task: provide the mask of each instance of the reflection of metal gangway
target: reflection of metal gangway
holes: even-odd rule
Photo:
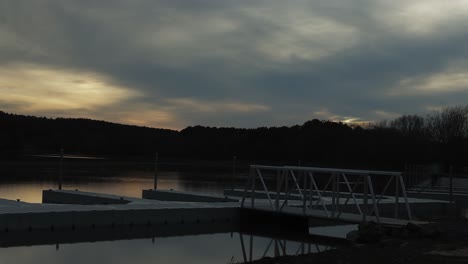
[[[264,209],[275,212],[300,214],[304,215],[348,220],[355,222],[374,220],[378,222],[390,222],[398,223],[397,219],[402,215],[400,205],[404,206],[405,218],[411,221],[412,216],[403,178],[400,172],[373,171],[307,167],[283,166],[273,166],[251,165],[247,184],[244,190],[241,207],[248,208]],[[384,203],[388,212],[388,206],[394,206],[392,218],[382,218],[379,211]],[[302,202],[293,206],[288,205],[294,198]],[[256,204],[260,193],[266,199]],[[260,189],[257,189],[257,184],[260,184]],[[350,211],[352,206],[354,212]]]
[[[254,246],[255,239],[261,238],[269,242],[261,244],[259,240],[255,243],[262,245],[259,247],[265,246],[264,250],[260,251],[262,254],[258,256],[260,259],[268,256],[273,257],[277,257],[291,255],[305,254],[318,253],[333,248],[332,246],[328,245],[319,244],[309,239],[302,239],[280,236],[275,237],[271,235],[263,236],[255,234],[244,234],[240,231],[239,236],[242,252],[243,259],[244,263],[249,263],[253,261],[255,257],[253,255],[255,251]],[[246,235],[248,239],[244,239]]]

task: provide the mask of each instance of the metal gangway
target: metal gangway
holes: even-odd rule
[[[320,210],[327,218],[338,218],[345,216],[350,217],[349,212],[343,213],[343,207],[355,205],[354,209],[361,221],[365,222],[374,218],[378,223],[382,222],[379,210],[382,206],[382,200],[388,207],[389,199],[393,200],[394,207],[393,218],[412,220],[411,208],[409,204],[404,181],[401,172],[361,170],[294,166],[275,166],[251,165],[247,183],[244,190],[241,202],[241,208],[256,208],[256,200],[267,201],[267,206],[270,210],[278,212],[291,211],[291,207],[302,208],[301,212],[304,216],[312,211]],[[404,204],[405,214],[400,213],[400,204]],[[294,197],[295,205],[289,206]],[[298,200],[302,203],[297,205]],[[260,199],[259,194],[263,195]]]

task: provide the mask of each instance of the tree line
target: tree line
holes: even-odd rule
[[[466,166],[468,154],[468,106],[455,106],[443,108],[425,116],[413,115],[403,115],[393,120],[381,122],[364,127],[326,120],[313,119],[301,125],[276,127],[261,127],[253,129],[221,127],[190,126],[180,131],[125,125],[87,119],[34,117],[0,112],[0,159],[9,160],[20,159],[26,155],[56,153],[61,147],[68,153],[87,155],[130,157],[154,157],[154,153],[158,152],[162,158],[227,160],[235,156],[240,160],[251,162],[275,162],[281,164],[294,164],[301,163],[305,165],[376,169],[401,169],[408,163],[436,163]]]

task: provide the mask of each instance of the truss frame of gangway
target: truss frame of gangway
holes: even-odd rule
[[[409,221],[413,220],[410,206],[408,200],[404,180],[401,172],[343,169],[314,167],[282,166],[251,165],[247,183],[245,187],[241,202],[241,208],[248,208],[246,201],[250,198],[250,208],[255,208],[256,191],[263,191],[266,195],[268,203],[273,211],[282,213],[288,204],[293,191],[296,191],[302,199],[302,214],[306,216],[308,209],[317,208],[323,211],[327,218],[339,218],[343,215],[339,205],[347,205],[352,198],[363,223],[374,215],[376,221],[380,223],[379,206],[386,192],[393,183],[394,205],[394,219],[401,219],[399,212],[399,205],[402,197],[406,208],[406,216]],[[265,175],[264,171],[275,172],[274,181],[276,188],[273,192],[269,189],[266,183],[266,179],[270,175]],[[380,193],[376,193],[373,182],[376,177],[383,178],[387,178],[386,183]],[[328,176],[328,181],[323,189],[319,189],[316,178]],[[359,193],[363,198],[362,208],[356,197],[356,188],[362,185],[363,193]],[[324,196],[325,192],[331,192],[331,211],[327,206],[324,200]],[[261,185],[261,189],[256,189],[257,179]],[[349,177],[359,178],[354,182],[349,181]],[[339,186],[345,184],[345,190]],[[340,197],[347,195],[346,199]],[[314,200],[314,194],[318,200]],[[332,190],[327,190],[329,186]],[[372,209],[368,210],[370,205]],[[343,199],[344,203],[340,203]]]

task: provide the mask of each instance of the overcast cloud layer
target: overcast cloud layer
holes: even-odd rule
[[[322,0],[248,0],[230,1],[208,0],[131,0],[98,1],[84,0],[0,0],[0,111],[49,116],[85,117],[132,124],[180,129],[192,125],[251,127],[301,124],[314,118],[351,122],[391,119],[401,114],[426,113],[442,106],[468,103],[468,1],[394,0]]]

